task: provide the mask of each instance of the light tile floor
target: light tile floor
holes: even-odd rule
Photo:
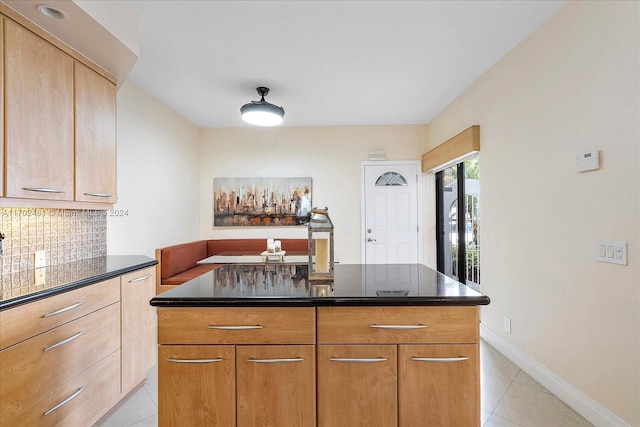
[[[488,344],[481,340],[481,383],[482,421],[483,427],[558,427],[593,426],[591,424]],[[97,423],[95,427],[158,427],[157,410],[157,367],[149,371],[146,382]]]

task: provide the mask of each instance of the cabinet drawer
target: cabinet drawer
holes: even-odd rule
[[[119,348],[120,344],[120,303],[115,303],[94,313],[73,321],[4,350],[0,351],[0,410],[3,419],[11,417],[42,397],[49,391],[58,387]],[[119,374],[111,379],[119,378]]]
[[[478,333],[479,323],[477,307],[450,307],[434,306],[427,307],[319,307],[317,312],[318,320],[318,343],[478,343]]]
[[[119,399],[119,386],[120,352],[116,351],[76,377],[54,390],[43,398],[13,417],[6,416],[4,412],[0,422],[1,426],[24,427],[39,426],[43,427],[54,426],[91,426]]]
[[[315,323],[315,308],[311,307],[289,308],[158,308],[158,328],[159,344],[314,344],[316,332]]]
[[[21,306],[0,312],[0,326],[2,330],[0,337],[0,350],[92,312],[120,300],[120,278],[118,277],[43,299]]]

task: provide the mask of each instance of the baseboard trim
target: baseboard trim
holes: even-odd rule
[[[597,427],[601,426],[612,427],[631,427],[631,426],[556,374],[517,348],[493,331],[481,324],[480,329],[480,334],[483,339],[525,372],[586,419]]]

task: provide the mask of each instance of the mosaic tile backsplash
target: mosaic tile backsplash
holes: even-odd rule
[[[35,251],[46,251],[46,263],[48,267],[81,260],[106,256],[107,250],[107,211],[89,210],[15,208],[0,208],[0,232],[5,235],[3,242],[3,253],[0,257],[0,272],[3,284],[7,281],[20,282],[20,276],[33,275]]]

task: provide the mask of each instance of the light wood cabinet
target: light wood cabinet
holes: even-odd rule
[[[155,362],[155,308],[148,304],[155,293],[155,268],[150,267],[16,307],[0,311],[0,426],[87,426],[93,424],[145,378],[145,374]]]
[[[28,338],[32,337],[93,312],[101,308],[114,303],[120,301],[120,278],[113,278],[92,286],[87,286],[53,296],[48,298],[37,300],[26,305],[7,310],[0,311],[0,325],[2,333],[0,335],[0,350],[8,347]]]
[[[56,389],[70,379],[79,374],[118,349],[120,345],[119,303],[116,303],[83,317],[10,347],[0,352],[0,400],[2,404],[2,424],[19,414],[33,402],[39,400],[47,391]]]
[[[0,312],[0,333],[3,347],[0,354],[0,426],[35,425],[45,426],[62,425],[90,425],[115,404],[119,397],[120,387],[120,300],[119,279],[98,282],[98,283]],[[106,372],[108,384],[104,376]]]
[[[316,423],[316,405],[315,380],[316,376],[315,353],[315,346],[311,345],[294,346],[290,345],[279,346],[267,345],[265,346],[237,346],[237,369],[237,427],[295,426],[300,427],[314,427]]]
[[[159,425],[179,427],[184,426],[198,427],[203,426],[236,427],[235,358],[235,345],[162,345],[158,347],[159,413]]]
[[[115,85],[85,65],[74,61],[75,87],[75,200],[87,202],[116,203],[116,89]]]
[[[441,426],[480,426],[480,405],[478,308],[474,306],[464,307],[430,307],[321,307],[317,308],[318,353],[318,426],[323,427],[341,425],[338,421],[346,414],[357,414],[345,425],[418,427]],[[371,369],[365,373],[363,367],[343,367],[341,372],[331,362],[336,359],[360,358],[364,359],[391,358],[383,354],[386,347],[397,351],[397,374],[385,368]],[[335,399],[346,390],[354,395],[353,399]],[[371,421],[362,421],[368,414],[376,414]],[[364,343],[387,344],[363,346]],[[394,384],[393,392],[389,391],[390,384]]]
[[[340,426],[385,427],[480,426],[479,329],[478,306],[323,307],[228,307],[158,307],[160,401],[159,406],[159,426],[191,425],[250,426],[304,426],[335,427]],[[233,417],[216,422],[215,417],[227,412],[232,407]],[[235,365],[235,378],[230,367]],[[189,421],[181,424],[185,416]]]
[[[240,427],[283,426],[316,426],[315,387],[316,370],[315,357],[315,309],[311,307],[285,308],[261,308],[158,308],[159,376],[159,426],[166,426],[236,426]]]
[[[159,322],[158,331],[159,335],[158,339],[160,344],[315,344],[315,309],[310,307],[294,308],[270,308],[263,307],[250,309],[244,308],[203,308],[162,308],[158,310],[158,318]]]
[[[4,19],[4,90],[6,180],[5,185],[7,197],[72,201],[74,197],[74,131],[73,90],[73,60],[57,48],[11,20]]]
[[[131,390],[145,378],[147,371],[156,363],[156,341],[154,332],[156,327],[156,309],[148,304],[155,294],[155,269],[151,267],[121,276],[122,320],[122,392],[127,393]]]
[[[116,203],[116,90],[115,79],[99,67],[19,15],[10,14],[11,18],[0,14],[0,43],[3,59],[0,63],[0,136],[0,157],[7,160],[0,163],[0,197],[5,197],[4,206],[60,207],[105,209]],[[38,204],[35,200],[48,202]]]
[[[449,345],[399,345],[399,386],[398,390],[399,412],[399,426],[408,427],[441,426],[479,426],[480,403],[478,394],[479,370],[478,344]]]
[[[84,426],[90,426],[97,422],[106,409],[115,404],[119,397],[119,384],[113,378],[118,376],[120,365],[120,352],[116,351],[106,358],[37,401],[26,411],[13,419],[6,425],[11,427]]]
[[[318,426],[387,427],[397,425],[397,349],[395,345],[318,345]]]

